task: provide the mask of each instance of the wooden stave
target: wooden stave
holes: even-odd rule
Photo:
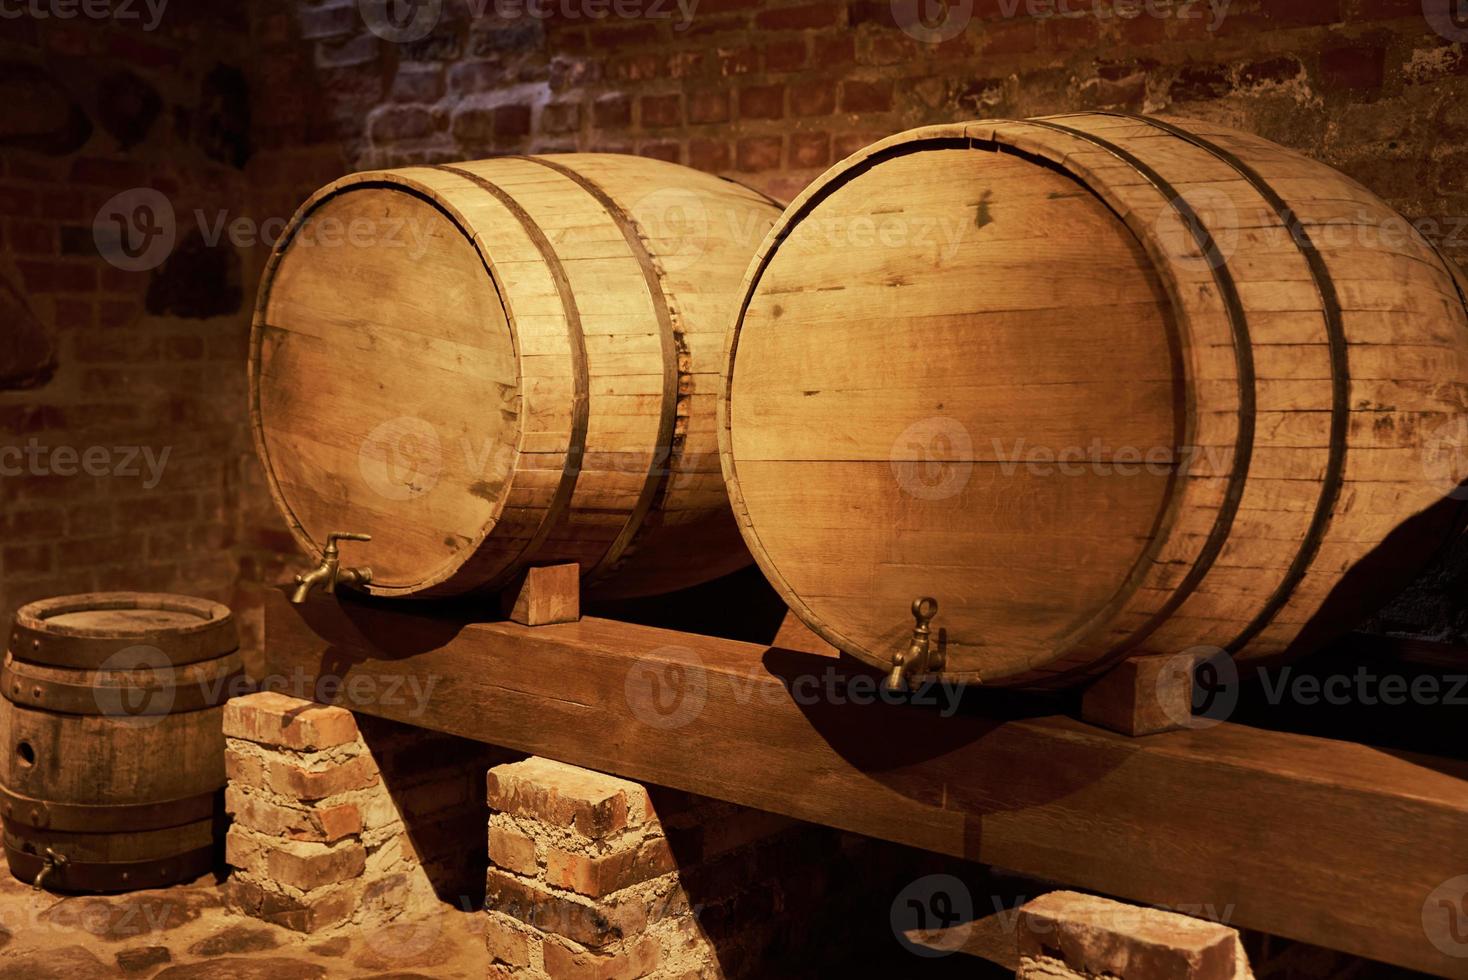
[[[824,621],[792,588],[758,538],[758,529],[752,526],[743,498],[732,448],[730,402],[739,336],[748,303],[771,254],[792,230],[792,223],[837,181],[867,160],[885,153],[898,152],[908,143],[961,138],[972,143],[1006,137],[1008,147],[1050,156],[1057,165],[1074,165],[1079,158],[1046,141],[1049,133],[1064,128],[1049,120],[1033,120],[1026,122],[984,121],[968,124],[925,127],[882,140],[831,168],[795,200],[766,240],[745,278],[743,307],[730,332],[719,404],[719,437],[724,473],[742,532],[761,569],[797,615],[821,637],[846,652],[883,668],[890,666],[888,659],[874,655],[842,634],[835,624]],[[945,677],[959,681],[996,681],[1008,685],[1031,687],[1064,687],[1083,681],[1101,670],[1118,655],[1112,647],[1086,650],[1083,634],[1070,645],[1071,661],[1066,663],[1064,654],[1056,658],[1061,664],[1037,663],[1032,670],[1017,670],[997,677],[978,670],[945,671]],[[1062,121],[1103,119],[1097,131],[1104,134],[1108,121],[1124,119],[1123,125],[1148,127],[1147,137],[1161,134],[1151,120],[1105,113],[1080,113],[1055,119]],[[1449,282],[1457,282],[1458,323],[1468,311],[1468,305],[1463,305],[1465,276],[1437,252],[1435,272],[1445,273]],[[1249,637],[1230,650],[1244,660],[1280,657],[1289,644],[1278,644],[1261,652],[1249,649]],[[1154,255],[1161,249],[1149,238],[1130,209],[1113,207]],[[1244,157],[1264,141],[1226,130],[1221,141],[1236,140],[1235,152]],[[1300,163],[1317,173],[1334,174],[1329,168],[1268,143],[1291,163]],[[1397,215],[1358,184],[1362,204],[1371,206],[1379,218]],[[1180,646],[1153,648],[1142,642],[1134,647],[1137,653],[1182,653]],[[1188,305],[1175,298],[1180,294],[1176,282],[1167,277],[1168,288],[1181,311]],[[1292,591],[1287,591],[1275,614],[1299,600]],[[1197,363],[1187,376],[1191,387],[1197,395]],[[1300,578],[1309,574],[1311,562],[1307,560]],[[1086,181],[1093,191],[1106,197],[1092,182]],[[1067,135],[1086,137],[1097,134],[1080,132]],[[1307,213],[1301,223],[1308,227],[1311,221]],[[1326,273],[1334,272],[1327,256]],[[1296,240],[1303,254],[1307,249]],[[1206,570],[1200,581],[1208,581]],[[1234,258],[1222,264],[1229,267]]]
[[[707,186],[738,186],[674,165],[611,154],[566,154],[534,157],[510,157],[433,167],[419,166],[354,175],[325,186],[299,208],[269,260],[257,302],[251,346],[251,431],[266,471],[269,490],[296,541],[307,553],[320,555],[320,548],[297,520],[270,467],[260,403],[261,340],[273,277],[293,235],[322,202],[360,183],[390,183],[416,193],[445,212],[474,244],[505,307],[523,376],[524,364],[515,317],[516,293],[495,270],[495,250],[486,246],[476,221],[465,216],[468,206],[441,186],[446,175],[473,183],[478,193],[492,192],[528,233],[542,230],[520,199],[503,187],[506,172],[518,166],[557,175],[601,206],[605,220],[623,232],[629,260],[636,262],[661,328],[663,393],[658,436],[647,452],[652,460],[637,501],[606,547],[588,546],[577,529],[573,495],[577,489],[597,493],[588,461],[598,456],[598,447],[576,445],[596,419],[586,419],[587,391],[601,376],[587,358],[574,289],[566,288],[565,264],[544,235],[529,234],[526,244],[539,248],[546,266],[555,268],[568,335],[572,339],[575,388],[569,403],[551,410],[570,419],[558,490],[548,502],[537,498],[517,447],[514,484],[506,496],[506,514],[497,514],[462,562],[451,562],[429,579],[405,586],[370,584],[368,594],[395,597],[446,597],[502,589],[529,565],[573,561],[581,565],[587,586],[606,598],[668,592],[729,573],[749,563],[720,492],[716,503],[704,484],[686,490],[671,486],[666,474],[679,470],[685,456],[673,431],[684,416],[691,371],[675,325],[682,296],[669,289],[656,242],[625,207],[626,188],[615,198],[603,189],[604,175],[630,160],[668,186],[707,196]],[[714,545],[704,554],[679,548],[679,563],[669,568],[666,557],[676,535],[662,533],[663,516],[683,507],[701,517],[692,530]],[[528,528],[503,548],[493,532],[503,523],[512,527],[513,487],[528,485],[530,501],[513,515]],[[741,187],[742,206],[764,208],[772,218],[778,209],[767,199]],[[696,360],[709,362],[702,370],[711,375],[718,351],[699,351]],[[672,445],[674,459],[664,466],[657,457],[662,445]],[[716,460],[716,443],[710,427],[706,456]],[[717,479],[717,463],[704,468]]]

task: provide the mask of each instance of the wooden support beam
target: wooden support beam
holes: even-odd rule
[[[933,705],[885,703],[878,676],[829,657],[595,619],[531,629],[507,622],[472,624],[318,595],[302,608],[273,593],[266,600],[267,663],[287,692],[437,730],[1091,889],[1135,902],[1213,911],[1228,922],[1445,976],[1468,978],[1468,957],[1424,929],[1424,910],[1435,890],[1468,870],[1468,763],[1227,724],[1132,739],[1062,716],[1015,717],[1016,698],[1001,691],[929,691]]]

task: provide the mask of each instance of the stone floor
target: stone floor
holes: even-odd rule
[[[483,939],[482,913],[466,913],[448,907],[437,917],[417,924],[392,926],[369,933],[353,930],[307,936],[238,915],[223,908],[220,884],[211,876],[187,885],[120,896],[58,896],[32,890],[0,868],[0,980],[87,980],[122,977],[162,980],[317,980],[340,977],[380,980],[483,980],[489,962]]]

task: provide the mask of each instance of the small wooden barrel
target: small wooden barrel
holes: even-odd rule
[[[739,184],[660,161],[608,154],[570,154],[492,160],[357,174],[326,186],[304,205],[282,237],[263,278],[252,339],[252,416],[256,443],[276,502],[303,549],[320,556],[331,531],[371,534],[371,543],[345,545],[341,561],[373,572],[368,591],[379,596],[454,595],[503,587],[528,565],[579,562],[587,585],[602,597],[655,594],[689,587],[750,563],[730,512],[718,463],[715,401],[725,332],[737,306],[739,279],[779,209]]]
[[[1400,588],[1458,523],[1468,467],[1468,319],[1460,274],[1400,216],[1357,182],[1268,140],[1210,124],[1179,124],[1103,112],[1028,121],[987,121],[917,129],[880,142],[836,166],[791,204],[751,267],[727,354],[719,433],[726,477],[745,539],[769,579],[806,624],[840,649],[885,668],[910,645],[914,599],[936,597],[935,633],[946,653],[946,677],[1049,688],[1077,684],[1126,656],[1222,648],[1247,661],[1307,650]]]
[[[59,598],[26,605],[17,614],[0,680],[7,703],[0,715],[0,810],[3,814],[6,856],[15,876],[53,890],[83,892],[116,892],[163,886],[197,877],[218,865],[223,829],[224,742],[222,711],[242,675],[236,624],[229,609],[217,603],[175,595],[108,593]]]

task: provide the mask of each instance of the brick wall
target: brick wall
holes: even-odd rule
[[[1041,0],[986,0],[954,5],[954,36],[930,44],[901,29],[913,0],[616,0],[553,0],[551,18],[526,16],[521,0],[441,0],[442,16],[424,36],[398,44],[370,31],[355,0],[266,0],[246,6],[169,3],[154,31],[128,20],[7,18],[0,34],[0,71],[13,107],[0,122],[0,277],[13,285],[58,352],[55,373],[43,387],[0,393],[1,447],[47,449],[47,469],[78,467],[54,450],[124,449],[93,460],[109,474],[0,476],[0,613],[36,596],[95,588],[166,588],[220,598],[240,609],[250,648],[258,645],[257,583],[277,580],[298,557],[267,498],[247,434],[243,367],[249,312],[270,237],[311,190],[342,173],[366,167],[544,150],[614,150],[645,154],[736,177],[786,199],[835,160],[872,140],[913,125],[980,116],[1020,116],[1099,106],[1197,116],[1237,124],[1326,160],[1375,189],[1463,262],[1468,255],[1468,100],[1468,51],[1429,23],[1420,0],[1232,0],[1218,22],[1213,8],[1156,0],[1070,0],[1079,17],[1045,16]],[[177,243],[161,267],[129,272],[100,255],[92,222],[113,195],[140,187],[160,190],[176,219]],[[1468,636],[1468,612],[1448,596],[1462,580],[1465,558],[1439,570],[1389,622],[1396,629]],[[170,454],[152,486],[145,459],[132,459],[133,476],[116,475],[133,449]],[[248,221],[210,246],[221,217]],[[134,221],[136,199],[113,213]]]

